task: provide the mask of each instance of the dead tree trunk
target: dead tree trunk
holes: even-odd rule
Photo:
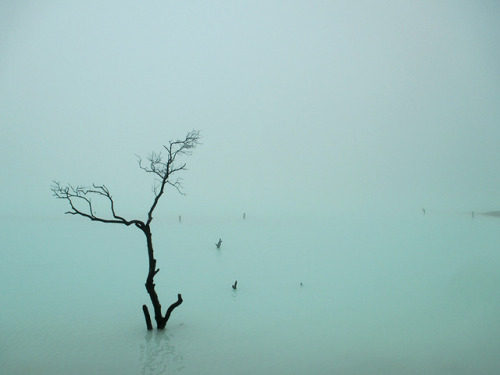
[[[160,271],[156,267],[156,260],[154,257],[154,253],[152,241],[152,236],[149,225],[147,224],[138,227],[142,230],[146,237],[149,262],[149,269],[145,285],[147,291],[150,297],[154,310],[154,317],[158,329],[164,329],[173,310],[183,302],[181,294],[178,294],[178,300],[169,307],[165,315],[162,314],[162,309],[155,289],[154,276]],[[149,313],[145,309],[144,311],[146,318],[146,323],[148,320]]]
[[[199,131],[194,130],[187,133],[186,138],[170,142],[163,146],[166,151],[166,157],[158,152],[152,152],[148,157],[145,165],[139,156],[138,161],[139,167],[148,173],[155,175],[155,183],[153,187],[154,199],[148,211],[146,221],[136,220],[128,220],[118,214],[115,210],[115,203],[109,190],[105,185],[79,186],[75,187],[71,185],[63,186],[57,181],[50,187],[56,198],[65,200],[69,203],[70,209],[67,214],[85,217],[93,221],[104,223],[122,224],[128,226],[134,225],[146,235],[149,264],[148,274],[145,285],[154,309],[154,316],[158,329],[164,329],[173,310],[183,302],[181,294],[178,294],[178,300],[169,306],[166,313],[162,316],[162,308],[155,290],[154,277],[159,271],[156,267],[156,261],[154,255],[150,225],[153,219],[153,213],[167,186],[173,187],[182,194],[181,178],[172,181],[172,175],[187,169],[185,163],[179,163],[177,158],[183,155],[191,155],[192,151],[199,143],[200,136]],[[93,198],[108,206],[109,211],[97,217],[93,202]],[[147,306],[143,305],[143,309],[148,330],[152,329],[151,318]]]

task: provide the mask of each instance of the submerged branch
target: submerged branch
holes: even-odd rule
[[[182,304],[183,300],[181,294],[178,294],[178,300],[170,306],[167,310],[164,318],[163,319],[163,328],[165,327],[169,319],[171,314],[175,308]]]

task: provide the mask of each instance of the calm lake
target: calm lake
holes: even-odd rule
[[[158,294],[165,310],[182,293],[184,303],[174,311],[165,332],[147,332],[141,306],[150,301],[144,286],[148,266],[145,238],[137,228],[93,223],[82,218],[61,215],[57,220],[14,219],[2,221],[0,244],[0,374],[314,374],[500,374],[500,218],[475,215],[426,213],[416,210],[402,214],[354,214],[310,219],[252,217],[212,218],[191,218],[155,220],[152,227],[156,258],[160,269],[155,279]],[[219,250],[214,246],[220,237],[223,242]],[[237,279],[239,287],[234,291],[231,286]]]

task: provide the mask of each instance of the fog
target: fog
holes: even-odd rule
[[[362,373],[497,373],[492,354],[498,347],[498,293],[497,218],[470,214],[499,211],[500,161],[500,6],[495,2],[409,1],[239,1],[152,1],[145,4],[127,1],[46,2],[4,1],[0,5],[0,157],[2,301],[0,360],[10,373],[97,372],[128,369],[129,373],[163,373],[157,368],[141,367],[139,357],[168,352],[169,370],[196,374],[210,361],[213,370],[240,373],[295,371]],[[146,256],[141,234],[64,215],[68,207],[50,195],[51,180],[78,185],[105,184],[113,195],[118,213],[128,219],[144,219],[151,204],[153,179],[138,167],[137,156],[144,157],[193,129],[200,129],[203,143],[185,160],[188,170],[182,173],[185,196],[169,189],[155,212],[153,233],[162,277],[160,297],[166,306],[169,295],[188,294],[165,335],[146,335],[139,309],[147,296],[144,287]],[[223,252],[217,254],[213,244],[220,236],[224,239]],[[205,348],[216,333],[220,350]],[[242,288],[233,296],[230,286],[237,278]],[[62,352],[72,342],[82,351]],[[402,352],[407,336],[415,340]],[[233,356],[224,367],[225,351]]]
[[[10,198],[2,203],[4,214],[59,215],[60,209],[47,192],[51,179],[78,184],[105,183],[119,200],[121,209],[140,215],[151,198],[151,180],[137,169],[136,154],[143,156],[192,129],[201,129],[204,144],[188,162],[190,171],[184,175],[187,198],[168,197],[169,212],[213,215],[242,211],[295,214],[403,207],[430,206],[439,209],[496,209],[500,131],[498,124],[500,105],[499,6],[493,2],[359,2],[283,1],[152,2],[143,5],[130,2],[6,2],[1,3],[0,44],[1,155],[3,160],[1,194]]]

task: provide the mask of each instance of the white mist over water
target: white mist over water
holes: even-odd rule
[[[494,374],[498,372],[500,293],[499,221],[495,218],[429,214],[425,215],[417,211],[403,215],[348,215],[313,220],[273,219],[252,216],[209,220],[184,217],[181,224],[172,219],[153,223],[153,239],[160,272],[156,278],[157,289],[164,308],[176,300],[176,293],[182,293],[184,302],[173,314],[164,332],[146,332],[141,306],[149,300],[144,285],[147,269],[146,241],[140,232],[132,228],[94,223],[71,217],[49,221],[12,221],[3,223],[0,266],[0,297],[2,301],[0,320],[0,371],[7,374],[100,373],[143,374],[253,374],[257,373],[316,374],[468,374],[473,373]],[[224,240],[220,251],[214,245],[220,236]],[[239,286],[235,292],[231,287],[236,279]]]
[[[471,217],[470,212],[499,210],[500,162],[500,2],[456,1],[340,1],[240,0],[129,2],[81,1],[0,1],[0,198],[0,374],[307,374],[499,374],[499,218]],[[153,201],[153,178],[137,167],[136,154],[144,157],[193,129],[201,129],[202,144],[186,161],[189,171],[183,175],[186,199],[169,190],[157,208],[152,230],[158,264],[157,287],[164,309],[182,292],[184,303],[175,310],[165,332],[146,332],[141,306],[149,301],[144,285],[147,272],[146,244],[141,231],[121,226],[101,225],[62,214],[68,207],[50,195],[51,179],[76,185],[105,184],[112,194],[121,217],[142,219]],[[468,215],[438,214],[431,209],[468,211]],[[217,239],[224,239],[221,251],[215,249]],[[238,279],[237,292],[230,286]]]

